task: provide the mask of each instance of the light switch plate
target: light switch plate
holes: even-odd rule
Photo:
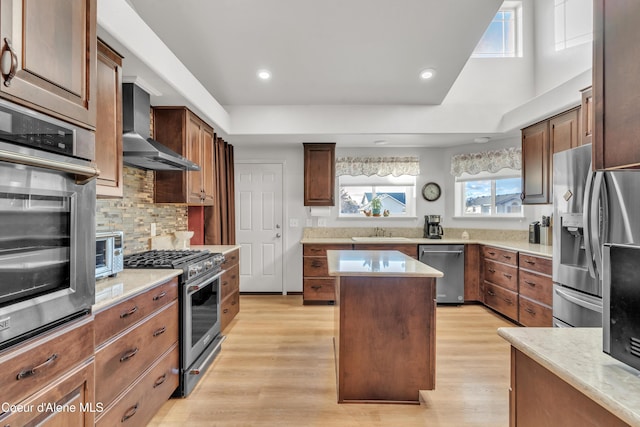
[[[289,227],[292,228],[297,228],[299,225],[298,219],[296,218],[290,218],[289,221]]]
[[[327,224],[326,219],[326,218],[319,217],[318,220],[318,227],[326,227]]]

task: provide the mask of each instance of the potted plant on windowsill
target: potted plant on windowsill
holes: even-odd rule
[[[375,197],[371,202],[372,215],[375,216],[380,216],[382,207],[382,203],[379,197]]]

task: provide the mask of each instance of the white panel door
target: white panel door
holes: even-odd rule
[[[236,231],[236,243],[241,246],[240,253],[240,292],[283,292],[283,260],[282,227],[283,215],[282,164],[242,163],[235,163]]]

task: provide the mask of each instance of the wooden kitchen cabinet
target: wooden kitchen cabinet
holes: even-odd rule
[[[0,382],[2,386],[0,393],[0,400],[9,405],[35,405],[33,411],[8,411],[0,414],[0,424],[5,425],[67,425],[89,426],[93,424],[94,416],[91,412],[84,413],[76,412],[43,413],[37,410],[37,405],[41,403],[48,404],[65,403],[95,407],[93,359],[94,335],[94,320],[92,316],[86,316],[80,319],[57,327],[50,331],[0,352]]]
[[[594,120],[593,90],[591,86],[581,90],[581,109],[580,130],[581,145],[591,144],[592,140]]]
[[[555,374],[522,352],[512,347],[511,352],[511,383],[510,392],[510,427],[541,426],[588,427],[616,427],[629,426],[625,422]]]
[[[304,206],[335,206],[335,143],[303,143],[304,149]]]
[[[480,245],[476,244],[465,244],[464,263],[464,302],[483,301],[483,298],[481,292],[481,254]]]
[[[179,325],[179,314],[177,288],[177,279],[173,279],[111,306],[98,309],[95,314],[97,335],[95,354],[96,401],[104,404],[104,412],[97,415],[97,425],[113,425],[112,420],[131,420],[132,425],[145,425],[179,385],[179,352],[178,347]]]
[[[547,121],[530,126],[522,130],[522,204],[545,204],[549,203],[549,181],[550,177],[549,166],[549,126]]]
[[[594,29],[593,86],[594,111],[594,125],[593,148],[594,166],[596,170],[640,167],[640,145],[637,140],[640,135],[640,122],[638,118],[638,105],[640,105],[640,86],[636,83],[640,70],[637,46],[640,46],[640,28],[636,20],[640,13],[640,2],[627,1],[622,3],[609,0],[595,0],[593,5]]]
[[[239,282],[239,248],[225,255],[225,260],[222,265],[223,273],[220,279],[221,321],[221,330],[224,331],[235,317],[239,311],[240,307]]]
[[[519,253],[519,308],[518,312],[519,316],[519,322],[525,326],[529,326],[552,327],[552,298],[553,286],[551,274],[552,274],[552,262],[550,258],[545,258],[523,253]]]
[[[518,256],[517,252],[488,246],[483,246],[482,250],[483,256],[483,302],[488,306],[507,317],[517,322],[518,320]]]
[[[352,250],[352,244],[303,244],[303,303],[316,302],[333,302],[335,299],[335,278],[328,275],[328,264],[326,254],[326,250]]]
[[[0,37],[2,48],[0,96],[57,117],[91,129],[96,127],[95,75],[96,63],[96,0],[37,1],[17,0],[3,0],[0,4]]]
[[[155,171],[155,192],[154,199],[156,203],[183,203],[194,206],[213,206],[215,197],[214,140],[214,130],[186,107],[153,107],[154,138],[172,150],[200,166],[200,171]]]
[[[122,57],[99,39],[96,75],[96,100],[97,104],[96,133],[96,163],[100,172],[96,184],[96,192],[98,197],[123,197],[123,167],[122,116]]]

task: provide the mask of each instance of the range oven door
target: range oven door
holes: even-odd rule
[[[180,386],[175,395],[185,397],[191,392],[219,352],[224,338],[221,334],[220,303],[220,280],[221,272],[213,273],[201,279],[197,279],[191,283],[187,283],[182,286],[181,345],[181,365]]]
[[[95,287],[95,179],[79,183],[77,173],[88,167],[88,162],[56,154],[0,142],[0,349],[90,310],[94,301]]]

